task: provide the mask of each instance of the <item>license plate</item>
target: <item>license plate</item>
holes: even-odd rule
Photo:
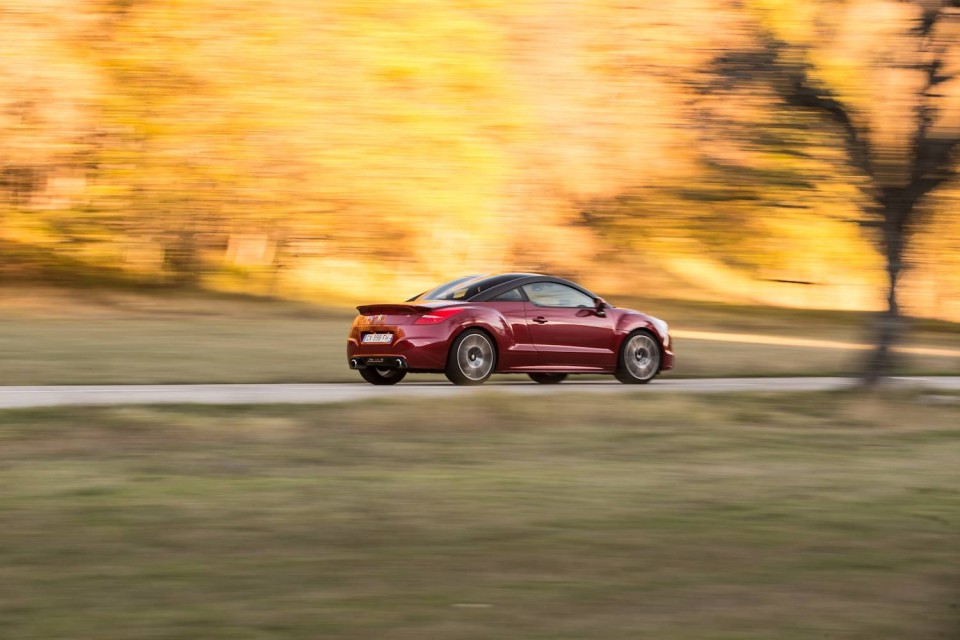
[[[392,343],[393,337],[393,333],[368,333],[362,337],[362,343],[367,344],[371,344]]]

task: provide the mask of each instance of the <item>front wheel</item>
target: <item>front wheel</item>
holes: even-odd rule
[[[448,379],[456,385],[479,385],[486,381],[495,370],[496,358],[496,352],[491,338],[483,331],[476,329],[472,329],[464,332],[455,339],[449,353],[445,373]]]
[[[646,384],[655,377],[659,371],[661,359],[661,353],[659,345],[652,335],[644,331],[637,331],[626,338],[621,346],[617,370],[615,376],[621,382],[627,384]]]
[[[358,370],[365,381],[375,385],[391,385],[396,384],[402,380],[406,375],[406,371],[401,369],[383,368],[374,368],[368,367]]]
[[[529,376],[533,381],[542,384],[558,384],[568,377],[566,373],[530,373]]]

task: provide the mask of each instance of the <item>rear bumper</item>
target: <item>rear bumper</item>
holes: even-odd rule
[[[408,365],[405,357],[389,356],[371,356],[366,357],[354,357],[349,359],[349,365],[351,369],[364,369],[369,367],[395,369],[407,369]]]
[[[446,365],[451,336],[444,332],[438,335],[437,327],[419,327],[405,326],[396,328],[396,338],[392,344],[360,344],[360,334],[351,333],[347,343],[347,360],[351,368],[360,368],[364,366],[375,366],[379,368],[405,368],[411,371],[428,372],[443,371]],[[383,364],[376,362],[382,359]],[[402,367],[397,361],[403,362]]]

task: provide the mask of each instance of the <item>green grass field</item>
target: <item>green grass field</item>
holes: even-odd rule
[[[89,408],[0,412],[0,634],[6,640],[66,638],[128,639],[405,639],[798,639],[954,638],[960,629],[960,489],[960,396],[817,394],[683,398],[666,396],[562,397],[549,405],[487,391],[455,403],[389,402],[320,407]]]
[[[0,385],[225,382],[326,382],[359,381],[359,376],[346,367],[345,339],[354,311],[348,308],[326,308],[297,303],[213,295],[85,289],[4,289],[0,298]],[[861,340],[869,318],[861,314],[803,311],[658,300],[613,300],[663,317],[679,328],[854,341]],[[810,375],[855,373],[864,354],[856,351],[682,340],[677,343],[677,376]],[[909,343],[960,349],[960,324],[924,322],[916,325]],[[960,374],[960,358],[904,357],[903,373]]]

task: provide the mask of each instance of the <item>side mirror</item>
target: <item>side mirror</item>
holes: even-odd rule
[[[605,317],[606,315],[605,309],[607,308],[607,303],[601,298],[598,297],[594,299],[595,310],[595,314],[599,317]]]

